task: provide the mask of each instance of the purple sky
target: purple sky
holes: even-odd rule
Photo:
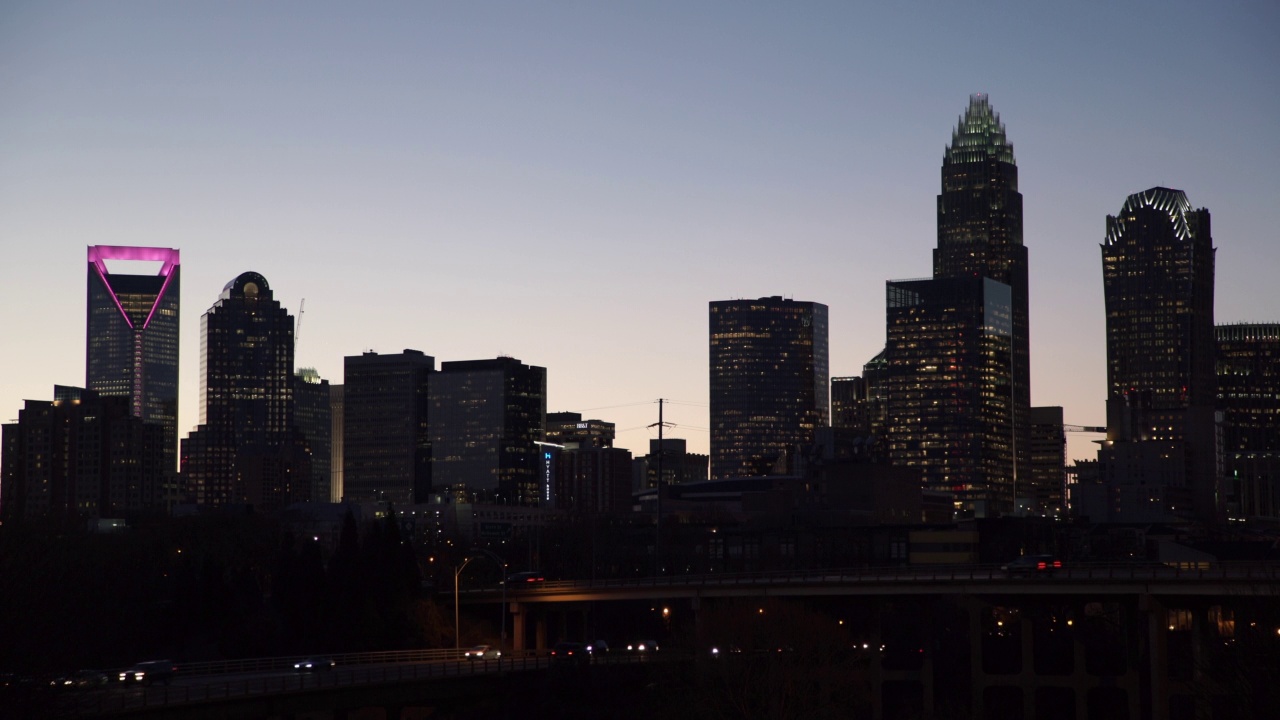
[[[1033,403],[1065,406],[1067,423],[1103,424],[1105,357],[1099,242],[1127,195],[1159,184],[1180,189],[1212,214],[1217,261],[1217,322],[1280,321],[1276,204],[1280,194],[1280,8],[1275,2],[1024,3],[791,4],[739,2],[606,3],[22,2],[0,3],[0,421],[16,418],[24,398],[51,399],[52,385],[84,383],[85,246],[98,244],[178,247],[182,253],[181,435],[195,424],[198,411],[199,319],[225,283],[247,269],[261,272],[292,313],[307,299],[297,361],[340,383],[343,355],[416,348],[443,361],[510,355],[549,368],[549,410],[574,410],[618,424],[620,446],[643,450],[660,396],[680,401],[666,413],[695,449],[707,448],[707,302],[779,294],[830,306],[832,375],[854,375],[884,344],[884,281],[930,275],[942,152],[971,92],[988,92],[1016,149],[1030,259]],[[1090,438],[1075,437],[1070,454],[1091,457]]]

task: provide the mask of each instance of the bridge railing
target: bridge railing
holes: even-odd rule
[[[946,564],[794,570],[781,571],[666,575],[629,578],[547,581],[508,590],[508,596],[555,594],[576,590],[621,589],[670,587],[818,583],[822,584],[920,582],[986,582],[1007,580],[1011,575],[1003,570],[1003,564]],[[1189,562],[1183,563],[1135,562],[1080,562],[1064,561],[1064,566],[1054,573],[1054,577],[1081,580],[1135,580],[1280,581],[1280,562]],[[499,592],[495,587],[464,591],[465,595],[487,597]]]
[[[177,669],[179,675],[206,675],[288,670],[293,670],[294,664],[308,657],[322,656],[333,660],[340,665],[362,665],[388,663],[433,662],[462,659],[463,651],[451,649],[425,649],[415,650],[328,654],[319,653],[307,656],[287,656],[179,663]]]

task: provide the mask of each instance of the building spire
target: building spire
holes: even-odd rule
[[[946,148],[944,163],[984,162],[990,158],[1016,165],[1012,144],[1007,141],[1005,127],[1000,121],[999,114],[994,112],[986,94],[978,93],[970,96],[969,106],[959,119],[950,144]]]

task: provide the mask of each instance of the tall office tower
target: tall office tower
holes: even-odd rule
[[[165,477],[165,433],[162,424],[146,422],[133,414],[133,404],[128,396],[102,396],[86,389],[56,386],[53,401],[26,401],[17,423],[4,425],[4,454],[0,476],[0,521],[54,517],[69,519],[114,518],[165,509],[161,485]]]
[[[306,440],[311,453],[310,460],[312,477],[309,495],[312,500],[319,502],[329,502],[331,495],[331,436],[332,428],[331,391],[329,381],[322,379],[315,368],[302,368],[295,373],[293,390],[294,404],[294,419],[298,429]]]
[[[1280,519],[1280,323],[1220,325],[1216,326],[1218,408],[1222,415],[1222,450],[1225,480],[1224,491],[1232,517]]]
[[[559,412],[546,415],[546,442],[562,447],[554,454],[553,487],[552,496],[554,507],[579,515],[631,512],[631,454],[629,450],[614,448],[615,424],[599,420],[583,420],[581,413]]]
[[[1173,517],[1216,522],[1218,481],[1214,410],[1216,390],[1214,367],[1214,258],[1208,210],[1193,210],[1183,191],[1158,187],[1128,196],[1118,216],[1107,216],[1105,240],[1101,247],[1106,315],[1107,359],[1107,441],[1099,455],[1103,479],[1117,499],[1117,519],[1156,520]]]
[[[86,367],[86,389],[108,396],[128,396],[132,414],[148,422],[157,423],[165,427],[165,469],[172,474],[177,468],[177,442],[179,335],[180,257],[178,249],[142,247],[88,246],[88,267]],[[112,273],[107,269],[107,261],[152,261],[160,264],[156,275]]]
[[[1025,500],[1025,509],[1032,514],[1048,517],[1066,517],[1064,493],[1066,474],[1067,449],[1063,418],[1063,408],[1059,406],[1031,407],[1030,418],[1030,463],[1024,488],[1020,488],[1016,496]]]
[[[987,277],[1011,288],[1013,316],[1013,406],[1015,479],[1025,474],[1029,460],[1030,398],[1028,255],[1023,239],[1022,197],[1018,188],[1018,172],[1013,151],[998,113],[993,111],[985,94],[971,95],[969,105],[953,132],[952,140],[945,153],[941,172],[942,190],[937,199],[938,244],[933,255],[934,278]]]
[[[344,358],[343,497],[355,501],[388,501],[402,505],[426,502],[432,488],[432,449],[429,431],[429,383],[435,371],[435,358],[416,350],[406,349],[400,355],[369,353]]]
[[[538,444],[543,441],[546,411],[546,368],[526,365],[514,358],[501,357],[494,359],[442,363],[440,372],[432,377],[430,390],[431,410],[432,475],[436,487],[445,489],[454,496],[477,502],[535,506],[544,503],[545,470]]]
[[[294,319],[275,299],[267,280],[256,272],[245,272],[227,284],[216,302],[201,318],[201,396],[200,425],[183,443],[183,468],[189,493],[197,503],[208,505],[247,504],[274,511],[291,502],[310,499],[311,479],[309,455],[304,438],[295,426],[293,389]]]
[[[1012,347],[1012,307],[1010,286],[982,276],[887,282],[887,338],[885,354],[888,364],[887,452],[891,464],[919,469],[925,488],[954,493],[957,512],[978,517],[994,517],[1014,510]]]
[[[711,475],[713,479],[785,473],[795,447],[813,444],[815,430],[829,423],[828,309],[824,304],[787,300],[776,296],[750,300],[711,301],[710,306],[710,371]]]

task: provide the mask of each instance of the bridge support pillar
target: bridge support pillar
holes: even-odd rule
[[[525,606],[520,603],[512,602],[509,606],[509,610],[511,614],[512,627],[511,642],[511,651],[516,652],[521,652],[525,650],[527,612]]]
[[[535,617],[535,644],[534,649],[538,651],[545,651],[547,648],[547,618],[545,612],[540,612]]]
[[[1142,595],[1139,600],[1139,607],[1142,613],[1146,615],[1148,632],[1148,660],[1151,718],[1155,720],[1167,720],[1169,713],[1168,694],[1169,696],[1167,635],[1165,631],[1165,616],[1164,609],[1157,599],[1149,595]]]

